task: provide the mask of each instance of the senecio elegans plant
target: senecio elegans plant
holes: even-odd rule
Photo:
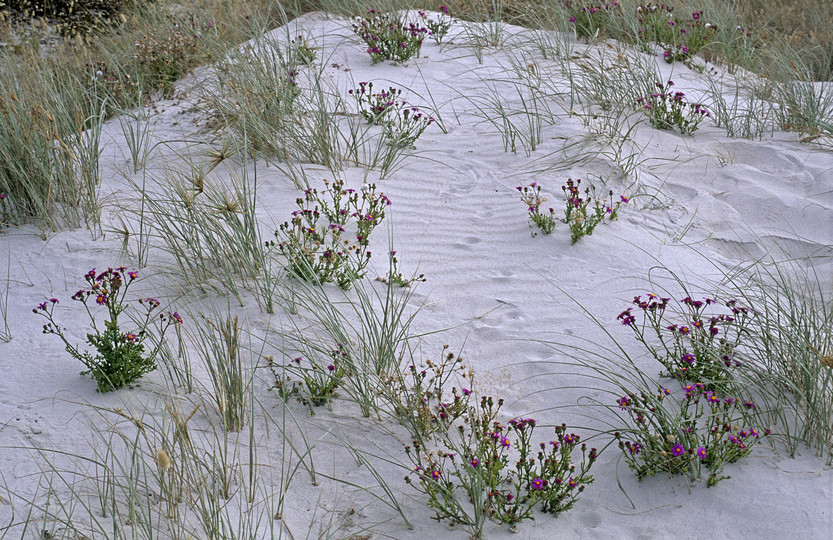
[[[421,48],[423,41],[429,32],[427,28],[418,26],[413,23],[404,24],[394,13],[384,13],[371,8],[363,17],[357,17],[352,26],[353,30],[365,43],[368,47],[366,51],[370,56],[373,64],[386,60],[403,62],[418,54]]]
[[[431,423],[438,425],[430,437],[417,439],[405,449],[415,468],[404,480],[428,497],[428,505],[437,513],[434,518],[464,525],[474,537],[480,537],[486,517],[511,526],[533,518],[535,507],[556,515],[571,508],[586,485],[594,481],[588,471],[598,456],[596,449],[588,449],[578,435],[568,432],[566,425],[556,426],[554,439],[534,445],[535,420],[520,418],[510,420],[506,426],[496,419],[504,401],[482,396],[478,405],[470,403],[472,392],[464,388],[459,392],[453,391],[453,401],[447,403],[440,400],[431,406]],[[581,462],[575,462],[572,456],[578,448],[581,454]]]
[[[700,123],[706,118],[711,116],[707,109],[701,104],[687,102],[684,93],[679,91],[672,93],[671,87],[675,84],[670,80],[665,83],[655,83],[659,91],[637,99],[635,103],[647,115],[652,126],[658,129],[667,130],[678,129],[683,135],[692,135],[698,128]]]
[[[718,304],[714,299],[693,300],[690,296],[681,300],[683,320],[669,323],[666,316],[670,299],[650,294],[633,298],[633,303],[642,313],[642,321],[638,323],[632,307],[620,313],[617,319],[633,330],[637,339],[667,370],[659,375],[679,380],[682,387],[678,393],[660,386],[656,393],[627,391],[618,401],[619,408],[627,413],[631,424],[626,435],[615,433],[628,465],[641,478],[661,472],[672,474],[686,474],[693,481],[701,478],[703,470],[709,470],[707,486],[711,487],[726,476],[722,475],[723,466],[748,455],[761,436],[770,434],[770,430],[753,427],[758,417],[754,402],[736,394],[741,390],[733,384],[732,370],[743,368],[736,354],[755,312],[731,299],[724,304],[730,313],[706,314],[706,310]]]
[[[402,90],[392,87],[373,94],[373,82],[359,82],[359,88],[347,91],[356,99],[359,114],[370,124],[381,125],[384,129],[384,134],[389,144],[398,148],[407,148],[412,147],[421,134],[434,122],[434,118],[429,115],[424,115],[418,107],[410,106],[407,101],[401,98]]]
[[[331,182],[325,181],[326,190],[320,194],[316,188],[309,188],[296,201],[299,210],[292,212],[292,219],[281,225],[275,233],[278,249],[285,258],[288,272],[293,276],[315,283],[335,282],[340,288],[349,289],[353,281],[364,276],[372,254],[368,248],[370,232],[385,218],[385,208],[392,203],[383,193],[377,193],[375,184],[365,185],[360,192],[345,187],[342,179]],[[348,233],[347,229],[355,226],[355,233]],[[268,242],[268,246],[273,246],[276,242]]]
[[[581,179],[575,181],[568,179],[566,185],[562,186],[566,198],[565,205],[565,217],[561,221],[569,226],[571,233],[571,244],[575,244],[581,237],[591,235],[598,224],[606,221],[610,222],[617,219],[620,205],[629,201],[626,197],[620,196],[618,201],[613,201],[613,191],[609,191],[609,200],[598,200],[591,193],[591,188],[587,188],[583,198],[579,190]],[[554,229],[556,221],[554,208],[549,208],[547,213],[541,211],[541,207],[546,200],[541,194],[541,186],[533,182],[528,186],[520,186],[516,188],[521,194],[521,201],[528,206],[530,225],[535,225],[546,235],[550,234]]]
[[[43,333],[57,335],[64,343],[69,354],[83,363],[96,382],[98,391],[105,392],[118,389],[134,382],[157,367],[155,360],[167,329],[172,325],[182,323],[182,319],[177,312],[161,313],[157,318],[153,315],[161,303],[153,298],[138,299],[143,312],[138,330],[125,332],[120,328],[119,317],[128,309],[127,290],[138,277],[137,271],[127,271],[125,267],[114,268],[110,268],[98,275],[93,268],[84,276],[89,287],[75,292],[71,299],[82,303],[90,319],[93,331],[87,335],[87,343],[95,349],[96,353],[80,350],[68,340],[62,327],[57,324],[54,318],[54,308],[60,301],[53,297],[36,307],[33,312],[46,318],[48,322],[43,327]],[[143,343],[149,336],[149,327],[158,326],[157,346],[147,354]],[[105,308],[107,315],[103,329],[98,326],[94,311],[97,307]]]
[[[755,312],[732,299],[723,304],[729,312],[708,314],[705,310],[719,303],[708,297],[698,301],[686,296],[681,301],[683,308],[680,320],[670,321],[667,310],[671,298],[662,298],[650,293],[645,298],[637,295],[632,302],[635,307],[629,307],[617,316],[617,320],[634,331],[635,337],[665,369],[661,376],[678,379],[682,382],[704,383],[709,390],[726,389],[731,382],[731,369],[742,365],[737,353]],[[633,312],[635,308],[642,314],[640,323]]]
[[[721,397],[700,383],[692,383],[683,387],[684,396],[673,397],[669,389],[660,387],[655,395],[631,393],[618,399],[618,406],[627,413],[633,425],[627,434],[615,433],[620,448],[628,465],[640,479],[658,473],[685,474],[693,481],[700,479],[704,470],[708,471],[707,486],[711,487],[721,480],[730,477],[722,474],[725,463],[735,462],[749,454],[752,448],[762,437],[770,434],[770,430],[751,427],[755,420],[755,406],[753,402],[732,397]]]
[[[703,11],[692,12],[690,17],[681,18],[674,16],[672,7],[664,5],[646,4],[637,7],[637,21],[639,25],[637,40],[644,47],[650,42],[656,43],[664,49],[663,58],[669,63],[688,60],[717,38],[718,26],[705,21]]]
[[[591,0],[561,0],[561,7],[565,12],[572,27],[579,38],[594,38],[600,33],[605,31],[621,13],[621,6],[616,0],[605,1]]]
[[[534,444],[536,423],[533,419],[515,418],[504,425],[497,419],[504,400],[485,396],[478,401],[471,388],[453,386],[456,379],[470,387],[474,386],[474,374],[466,369],[461,357],[446,352],[438,363],[427,360],[425,370],[411,364],[401,377],[393,379],[387,389],[396,414],[413,436],[413,443],[404,449],[415,468],[404,480],[425,496],[437,519],[465,526],[473,537],[479,538],[487,518],[512,526],[533,518],[536,507],[555,515],[571,508],[586,485],[593,482],[588,470],[597,457],[596,449],[588,449],[576,434],[569,433],[565,424],[555,428],[555,436],[551,441]],[[572,459],[579,449],[582,455],[580,463]]]
[[[418,14],[423,21],[430,35],[435,42],[440,45],[450,29],[453,20],[447,6],[442,5],[438,8],[440,15],[436,21],[427,17],[425,12],[419,11]]]

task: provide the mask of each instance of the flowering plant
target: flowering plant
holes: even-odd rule
[[[410,23],[407,26],[392,13],[383,13],[371,8],[363,17],[357,17],[352,26],[353,30],[367,45],[367,52],[371,57],[373,64],[386,60],[392,60],[398,62],[403,62],[418,54],[424,39],[429,32],[427,28]]]
[[[309,366],[305,366],[303,357],[297,357],[284,368],[290,375],[278,374],[272,357],[266,357],[269,366],[275,379],[273,387],[284,400],[288,400],[290,396],[296,395],[301,402],[311,406],[319,406],[327,404],[335,394],[343,378],[348,375],[349,357],[342,344],[337,343],[335,348],[331,350],[327,358],[323,361],[315,357],[309,359]],[[299,381],[293,381],[291,375],[295,375]]]
[[[372,253],[368,250],[369,236],[375,227],[384,219],[386,206],[392,203],[383,193],[377,193],[375,184],[366,185],[360,192],[345,188],[342,180],[336,180],[331,183],[325,180],[326,192],[320,193],[314,188],[309,188],[295,201],[299,209],[292,213],[291,221],[283,223],[275,233],[278,248],[287,260],[287,268],[291,275],[313,282],[336,282],[340,288],[348,289],[353,281],[364,276]],[[355,223],[355,240],[347,239],[347,228],[351,226],[351,221]],[[273,246],[276,242],[268,242],[267,246]]]
[[[308,41],[304,37],[303,35],[299,35],[296,39],[291,41],[291,49],[293,58],[298,64],[307,65],[311,65],[316,60],[317,56],[315,49],[309,45]]]
[[[437,519],[467,525],[475,537],[479,536],[485,516],[511,526],[533,517],[534,508],[539,505],[545,511],[556,515],[571,508],[583,490],[594,479],[587,473],[597,456],[597,451],[580,442],[580,436],[567,432],[566,425],[555,427],[555,440],[539,443],[537,453],[532,441],[536,422],[532,419],[513,419],[505,426],[496,419],[503,400],[494,401],[492,397],[483,397],[477,407],[468,403],[472,392],[464,390],[461,394],[455,393],[455,404],[437,403],[435,417],[445,427],[435,432],[432,448],[427,448],[417,440],[405,449],[415,468],[404,480],[429,497],[428,505],[435,510]],[[455,494],[459,484],[475,510],[470,514]],[[582,456],[578,469],[571,459],[574,451],[579,445]],[[456,411],[454,415],[447,414],[449,410]]]
[[[385,136],[391,145],[401,148],[411,147],[421,135],[434,121],[433,117],[423,114],[418,107],[409,106],[408,102],[400,98],[402,90],[390,87],[377,93],[373,93],[373,82],[359,82],[359,88],[348,90],[349,94],[355,97],[360,115],[370,123],[384,126]]]
[[[637,107],[641,107],[649,119],[651,125],[658,129],[672,130],[676,127],[683,134],[692,135],[698,128],[703,119],[711,115],[704,106],[700,104],[686,102],[684,92],[670,92],[674,82],[670,80],[665,84],[656,82],[657,92],[637,99],[635,103]]]
[[[561,0],[561,7],[565,12],[578,37],[589,38],[595,37],[605,28],[610,25],[614,18],[620,14],[622,8],[616,0],[603,1],[599,0]]]
[[[741,305],[734,298],[724,303],[731,313],[706,314],[705,309],[718,304],[712,299],[695,300],[688,296],[681,300],[684,310],[679,321],[670,324],[666,319],[670,298],[662,298],[650,293],[646,297],[636,296],[632,302],[642,314],[639,324],[631,307],[619,314],[617,319],[633,330],[638,341],[644,345],[655,359],[665,367],[666,372],[660,375],[675,378],[681,381],[703,383],[708,390],[724,388],[731,380],[728,369],[741,365],[736,352],[755,312]],[[659,343],[649,342],[650,336],[656,336]]]
[[[392,251],[389,253],[390,257],[390,268],[387,277],[378,277],[377,280],[384,283],[388,283],[402,287],[408,287],[413,283],[419,281],[423,282],[427,281],[424,274],[414,275],[410,278],[406,278],[399,269],[398,265],[399,263],[398,259],[396,256],[396,251]]]
[[[569,179],[562,188],[566,197],[565,217],[562,221],[569,226],[571,233],[571,244],[575,244],[583,236],[592,234],[596,226],[606,220],[610,222],[617,218],[620,205],[628,202],[628,198],[621,195],[618,201],[613,201],[613,190],[609,191],[609,201],[601,201],[595,197],[595,193],[591,194],[591,188],[587,188],[582,198],[579,188],[582,179],[575,180]],[[593,202],[592,210],[589,206]]]
[[[664,48],[664,59],[669,63],[688,60],[699,51],[715,39],[718,29],[715,25],[704,21],[703,11],[692,12],[690,18],[677,18],[673,16],[673,8],[665,5],[648,4],[637,7],[637,20],[639,24],[637,40],[642,43],[655,42]]]
[[[546,235],[550,234],[555,227],[556,221],[553,208],[549,208],[548,214],[541,212],[540,207],[547,200],[541,194],[541,186],[534,181],[528,186],[519,186],[515,188],[521,193],[521,200],[528,208],[530,225],[535,225]],[[531,235],[536,236],[535,231]]]
[[[436,43],[440,45],[443,39],[450,29],[452,22],[451,14],[447,6],[443,5],[439,6],[440,15],[437,20],[429,19],[425,13],[421,11],[418,12],[429,32],[429,34]]]
[[[749,454],[761,437],[771,434],[768,429],[762,431],[747,424],[754,419],[755,403],[728,397],[721,398],[700,383],[691,383],[682,388],[683,396],[675,398],[669,389],[660,387],[656,394],[643,393],[639,395],[631,392],[617,400],[619,407],[627,413],[634,425],[627,435],[617,432],[615,436],[629,466],[640,478],[660,472],[672,474],[687,474],[691,480],[700,479],[703,469],[709,472],[707,483],[708,488],[727,477],[722,475],[724,464],[735,462]],[[666,401],[675,402],[670,407]]]
[[[182,320],[177,312],[162,313],[158,318],[151,317],[160,304],[158,300],[151,298],[137,300],[145,313],[139,319],[139,330],[126,332],[122,331],[118,323],[119,316],[129,307],[126,298],[128,288],[138,277],[137,272],[121,267],[116,269],[111,268],[97,275],[94,268],[85,275],[88,287],[75,293],[71,298],[83,304],[90,318],[93,331],[87,335],[87,343],[94,347],[97,354],[80,350],[68,340],[62,327],[55,322],[54,309],[60,300],[52,298],[38,305],[33,312],[46,318],[48,322],[43,325],[43,333],[57,335],[64,343],[68,353],[83,363],[96,382],[98,391],[105,392],[118,389],[132,383],[145,374],[156,368],[155,358],[161,346],[165,332],[172,324],[181,324]],[[158,323],[159,338],[156,347],[146,354],[144,344],[154,320]],[[96,305],[106,309],[107,317],[102,330],[98,327],[94,311]]]

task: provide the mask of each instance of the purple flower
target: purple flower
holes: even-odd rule
[[[685,449],[684,448],[681,444],[677,443],[672,447],[671,452],[673,456],[679,456],[685,453]]]
[[[478,459],[477,458],[473,458],[470,461],[470,465],[471,463],[472,467],[476,468],[478,467],[480,463]]]
[[[695,358],[693,354],[689,353],[687,354],[686,354],[681,357],[681,361],[691,364],[695,362]]]
[[[619,404],[620,408],[624,409],[632,404],[632,401],[626,396],[625,396],[621,398],[616,402]]]
[[[698,447],[695,453],[701,461],[705,460],[707,456],[707,452],[705,448],[703,447]]]
[[[540,491],[543,489],[544,485],[544,481],[540,478],[534,478],[531,483],[531,487],[536,490]]]

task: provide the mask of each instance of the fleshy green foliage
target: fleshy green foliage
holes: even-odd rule
[[[369,236],[373,230],[385,217],[384,209],[391,203],[383,193],[376,193],[376,186],[372,184],[366,186],[360,191],[345,189],[343,181],[325,182],[326,188],[322,194],[312,187],[304,191],[304,196],[295,200],[299,210],[294,211],[291,221],[283,223],[275,233],[278,249],[285,258],[288,272],[293,276],[312,282],[334,282],[344,289],[349,288],[354,280],[362,278],[371,257],[369,249]],[[355,237],[347,233],[347,228],[355,226]]]
[[[642,313],[642,321],[638,322],[632,312],[634,308],[629,308],[618,315],[617,319],[633,330],[638,341],[643,344],[653,357],[665,367],[666,371],[660,375],[675,378],[684,382],[703,383],[708,390],[730,390],[727,386],[731,381],[730,370],[742,365],[737,356],[744,336],[749,334],[749,327],[755,315],[754,311],[741,305],[734,299],[724,302],[728,312],[720,313],[705,313],[712,306],[718,306],[717,302],[709,297],[698,301],[686,296],[681,302],[684,307],[676,322],[669,321],[668,306],[670,299],[649,294],[643,299],[641,295],[634,298],[633,303]]]
[[[711,487],[726,477],[722,473],[725,464],[735,462],[748,455],[761,436],[769,435],[769,431],[750,426],[755,420],[755,403],[730,397],[722,398],[698,382],[683,387],[684,396],[674,397],[669,389],[660,387],[656,394],[640,394],[630,393],[618,400],[619,407],[627,413],[633,425],[627,434],[616,433],[619,445],[629,466],[640,479],[657,473],[686,474],[692,481],[700,478],[704,470],[708,471],[707,487]]]
[[[528,206],[529,220],[531,225],[536,225],[545,235],[549,235],[553,230],[557,221],[555,217],[553,208],[548,208],[548,214],[541,212],[540,206],[547,200],[541,196],[541,186],[534,181],[528,186],[519,186],[516,188],[521,194],[521,201]],[[532,236],[537,235],[533,230]]]
[[[586,485],[592,482],[589,470],[597,455],[595,449],[588,450],[577,435],[567,432],[566,424],[555,428],[555,439],[534,446],[535,419],[513,419],[505,426],[496,419],[504,400],[495,401],[490,397],[483,397],[477,405],[470,403],[471,391],[464,389],[458,393],[455,387],[452,402],[446,403],[441,400],[431,408],[432,422],[441,426],[435,430],[429,448],[416,440],[405,449],[415,468],[405,480],[428,497],[428,504],[436,513],[436,519],[464,525],[474,537],[480,537],[486,517],[511,526],[532,518],[536,507],[555,515],[571,508]],[[573,451],[579,446],[582,454],[581,464],[573,463]],[[466,496],[462,501],[455,492],[460,489]]]
[[[357,18],[352,25],[353,30],[367,45],[367,52],[371,57],[373,64],[386,60],[403,62],[418,54],[424,39],[428,33],[428,28],[420,27],[413,23],[406,24],[395,15],[391,13],[384,13],[371,9],[362,17]]]
[[[98,391],[105,392],[121,388],[136,381],[142,376],[156,368],[155,358],[159,350],[158,346],[146,355],[143,341],[147,339],[153,313],[160,305],[159,301],[151,298],[138,300],[144,311],[138,331],[124,332],[120,328],[118,318],[128,307],[126,296],[127,290],[138,276],[136,272],[121,267],[116,269],[111,268],[97,275],[94,268],[84,276],[89,287],[75,293],[71,298],[83,304],[90,318],[93,331],[87,335],[87,342],[95,349],[95,353],[80,350],[67,339],[63,329],[55,321],[53,315],[55,306],[60,302],[53,298],[37,306],[32,312],[45,317],[48,322],[43,327],[44,334],[56,334],[64,343],[68,353],[83,363],[96,382]],[[178,314],[168,312],[158,318],[159,338],[156,342],[160,344],[165,332],[172,324],[178,324],[183,321]],[[103,330],[98,327],[93,311],[93,296],[95,304],[106,309],[107,315]]]
[[[579,38],[594,38],[605,34],[614,19],[621,16],[621,8],[618,2],[611,0],[606,1],[600,0],[561,0],[561,6],[571,26]]]
[[[590,188],[585,189],[584,197],[581,196],[579,187],[581,183],[581,179],[574,180],[568,179],[567,184],[561,187],[566,196],[565,217],[562,221],[569,226],[571,233],[571,244],[574,244],[584,236],[591,236],[597,225],[605,221],[611,222],[617,218],[620,205],[629,201],[626,197],[620,196],[619,200],[614,202],[612,190],[609,194],[609,201],[604,201],[597,198]]]
[[[665,83],[655,83],[658,91],[637,99],[635,105],[641,108],[648,117],[652,126],[658,129],[669,130],[678,129],[682,134],[691,135],[697,130],[699,125],[706,117],[710,117],[710,113],[700,104],[687,102],[683,92],[672,92],[673,81],[669,80]]]
[[[385,138],[393,146],[399,148],[407,148],[412,147],[421,134],[434,122],[434,118],[423,114],[418,107],[409,106],[407,101],[400,98],[402,90],[390,87],[377,93],[372,92],[373,82],[359,82],[359,88],[347,91],[356,99],[359,114],[370,123],[383,126]]]

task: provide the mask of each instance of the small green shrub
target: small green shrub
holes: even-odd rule
[[[626,412],[634,425],[626,435],[615,433],[626,461],[639,479],[659,473],[685,474],[692,480],[700,479],[703,469],[708,471],[707,487],[711,487],[721,480],[730,477],[721,475],[726,463],[733,463],[748,455],[761,437],[769,435],[771,431],[750,427],[755,421],[755,404],[751,401],[719,396],[698,382],[683,387],[684,396],[675,398],[669,389],[660,387],[656,394],[630,393],[618,400],[619,407]]]
[[[386,60],[403,62],[419,54],[423,40],[428,35],[428,29],[424,27],[419,27],[413,23],[406,24],[393,14],[380,12],[371,8],[363,17],[356,18],[352,26],[354,31],[367,45],[367,52],[371,57],[373,64]]]
[[[382,193],[377,193],[375,184],[366,185],[360,192],[352,189],[345,189],[343,181],[336,180],[331,183],[325,181],[326,188],[323,194],[312,188],[305,190],[304,195],[295,201],[299,209],[293,212],[291,221],[283,223],[275,233],[278,249],[286,259],[286,267],[290,275],[315,283],[335,282],[340,288],[348,289],[352,282],[363,277],[372,254],[368,249],[370,232],[384,219],[386,206],[390,205],[390,200]],[[348,238],[347,228],[355,226],[355,240]]]
[[[96,382],[98,391],[105,392],[118,389],[134,382],[145,374],[156,369],[155,359],[166,331],[172,324],[181,324],[182,320],[177,312],[161,314],[157,320],[152,313],[161,305],[158,300],[151,298],[138,300],[144,311],[138,330],[125,332],[120,327],[118,318],[128,307],[126,296],[128,288],[138,277],[138,273],[121,267],[116,269],[111,268],[97,275],[94,268],[84,276],[89,287],[78,291],[72,296],[73,300],[81,302],[90,318],[93,331],[87,335],[87,342],[95,349],[96,354],[80,350],[68,340],[63,329],[54,321],[54,308],[60,301],[53,297],[36,307],[33,312],[46,318],[48,322],[43,327],[43,333],[57,335],[64,343],[69,354],[83,363]],[[157,346],[146,355],[143,342],[149,337],[149,327],[158,325],[159,338],[155,340]],[[96,305],[105,308],[108,314],[103,329],[99,328],[93,310]]]
[[[652,126],[658,129],[667,130],[674,130],[675,128],[685,135],[691,135],[697,130],[700,123],[711,116],[707,109],[701,104],[687,102],[683,92],[670,92],[674,82],[670,80],[665,83],[656,83],[657,92],[638,98],[635,105],[641,108],[648,117]]]
[[[571,233],[571,245],[579,241],[582,237],[591,235],[597,226],[604,221],[612,222],[617,218],[620,205],[629,201],[625,196],[620,196],[618,201],[613,201],[613,190],[609,191],[609,201],[599,200],[591,188],[586,189],[582,198],[579,187],[581,183],[581,178],[575,181],[568,179],[567,184],[561,187],[566,196],[565,215],[563,222],[569,226]],[[593,201],[592,212],[590,205]]]

